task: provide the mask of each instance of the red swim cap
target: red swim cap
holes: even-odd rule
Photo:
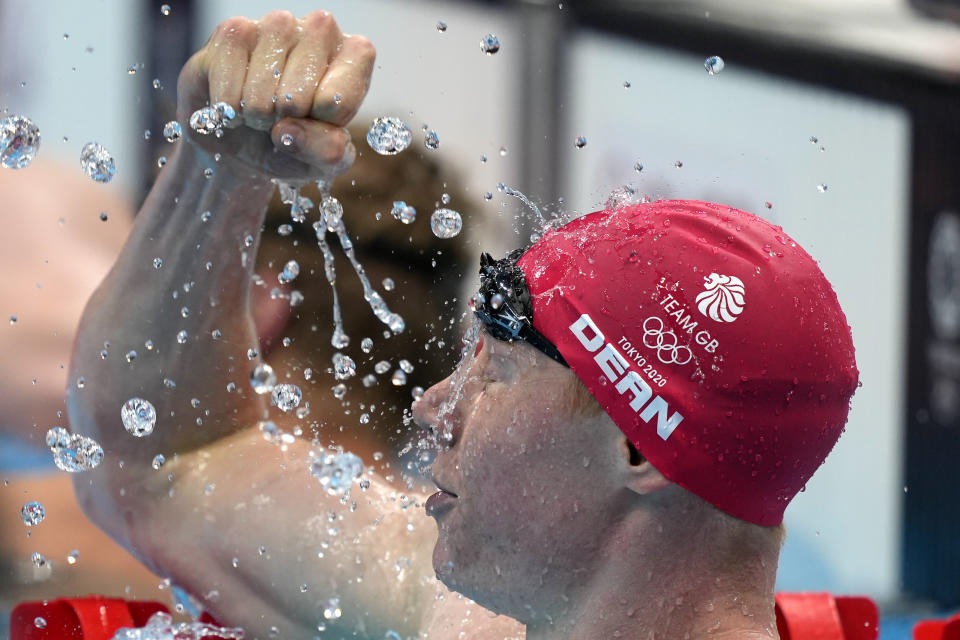
[[[813,259],[779,228],[749,213],[720,205],[694,201],[662,201],[590,213],[546,234],[519,259],[533,300],[534,326],[559,349],[569,365],[637,449],[666,477],[735,517],[767,527],[781,523],[786,506],[825,459],[843,431],[858,377],[850,331],[834,291]]]

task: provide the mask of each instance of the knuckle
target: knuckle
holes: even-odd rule
[[[245,17],[232,17],[223,21],[218,27],[215,33],[216,39],[227,40],[243,40],[255,27],[253,21]]]
[[[309,13],[304,17],[303,22],[305,27],[311,29],[325,31],[332,30],[338,28],[335,20],[330,12],[323,10],[319,10]]]
[[[350,36],[351,46],[363,60],[372,62],[376,57],[376,49],[372,42],[367,37],[360,35]]]
[[[261,20],[259,25],[285,32],[293,31],[297,25],[297,20],[291,12],[283,10],[277,10],[267,13]]]

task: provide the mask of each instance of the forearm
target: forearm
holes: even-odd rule
[[[355,483],[348,501],[327,492],[309,473],[309,443],[298,438],[285,449],[267,443],[255,429],[249,429],[168,463],[164,471],[173,475],[169,493],[154,499],[145,521],[140,523],[142,553],[147,554],[165,575],[200,598],[217,619],[246,628],[249,637],[267,637],[270,627],[277,626],[281,637],[313,637],[320,621],[338,638],[364,629],[358,637],[382,638],[391,627],[405,637],[418,633],[425,608],[443,588],[434,578],[430,560],[436,527],[418,505],[423,496],[399,494],[377,475],[366,476],[370,485],[365,491]],[[342,615],[325,618],[323,613],[332,598],[339,600]]]
[[[98,440],[106,453],[100,468],[75,478],[88,494],[79,496],[88,507],[106,508],[126,497],[135,507],[137,498],[160,489],[161,475],[150,470],[150,462],[159,453],[168,458],[217,439],[241,427],[255,423],[264,413],[266,404],[243,383],[252,365],[246,351],[257,346],[256,334],[247,306],[258,235],[272,189],[271,181],[236,164],[217,163],[184,141],[146,199],[120,257],[86,306],[77,335],[68,381],[67,406],[71,430]],[[134,396],[152,402],[158,417],[152,435],[136,438],[125,431],[120,416],[121,405]],[[235,381],[237,392],[227,392],[228,381]],[[188,335],[182,345],[177,336],[182,330]],[[250,247],[244,240],[249,234],[254,240]],[[128,496],[125,487],[139,487]],[[205,168],[214,171],[210,178],[204,175]],[[163,260],[159,268],[154,267],[155,258]],[[127,360],[131,350],[138,356]]]

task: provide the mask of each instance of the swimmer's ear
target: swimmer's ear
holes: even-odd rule
[[[629,440],[623,438],[622,453],[623,468],[626,478],[625,483],[627,488],[640,495],[648,495],[668,487],[673,483],[657,470],[638,450]]]

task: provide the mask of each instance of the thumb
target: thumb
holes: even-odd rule
[[[324,122],[312,119],[287,117],[278,121],[271,130],[271,139],[278,150],[304,163],[336,175],[341,173],[352,165],[356,155],[356,150],[346,129]]]

